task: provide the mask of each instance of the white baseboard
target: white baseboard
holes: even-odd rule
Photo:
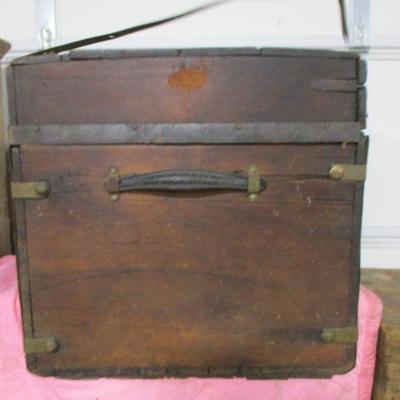
[[[364,226],[363,229],[361,243],[361,266],[364,268],[400,268],[400,226]]]

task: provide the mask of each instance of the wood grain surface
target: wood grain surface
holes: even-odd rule
[[[180,367],[208,371],[231,368],[237,371],[256,368],[287,374],[321,375],[350,369],[354,360],[354,345],[320,344],[319,337],[322,328],[353,326],[356,322],[355,310],[350,299],[356,295],[352,290],[353,281],[352,222],[354,195],[354,185],[328,180],[327,175],[331,163],[354,163],[356,146],[332,144],[312,145],[165,145],[21,146],[22,174],[24,180],[45,180],[51,183],[51,193],[47,199],[26,202],[26,223],[34,337],[56,336],[61,346],[57,353],[37,356],[35,371],[43,374],[74,375],[131,374],[134,369],[162,369]],[[254,162],[268,181],[268,188],[252,203],[244,193],[166,194],[124,193],[117,202],[111,202],[104,188],[104,180],[110,167],[118,167],[122,175],[172,169],[200,169],[225,172],[244,171]]]
[[[67,62],[49,62],[41,64],[18,64],[14,66],[15,92],[15,116],[18,124],[134,123],[241,122],[330,122],[349,122],[358,120],[357,91],[319,90],[313,87],[313,82],[331,80],[357,83],[357,59],[349,58],[265,56],[251,56],[199,57],[187,55],[178,57],[153,57],[122,59],[88,60],[75,60]]]

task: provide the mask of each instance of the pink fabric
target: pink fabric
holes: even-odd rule
[[[279,381],[258,381],[242,379],[174,379],[140,380],[114,379],[82,380],[78,381],[38,377],[26,371],[22,345],[22,336],[16,278],[15,258],[11,255],[0,259],[0,400],[229,400],[320,400],[369,400],[371,395],[378,329],[382,313],[382,303],[376,295],[362,287],[360,292],[359,315],[359,338],[356,367],[348,373],[328,379],[294,379]]]

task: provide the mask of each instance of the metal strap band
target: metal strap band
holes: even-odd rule
[[[50,353],[55,352],[58,348],[59,345],[57,339],[53,337],[48,337],[44,338],[24,338],[24,352],[27,354],[31,354]]]
[[[24,200],[31,199],[43,199],[47,197],[50,191],[50,187],[48,183],[44,181],[39,181],[35,182],[11,182],[10,186],[11,196],[12,199],[20,199]]]
[[[358,122],[336,123],[282,123],[269,122],[265,123],[223,123],[157,124],[112,124],[94,125],[86,124],[25,126],[21,125],[9,127],[9,141],[12,145],[31,144],[52,144],[56,145],[69,144],[127,144],[197,144],[269,143],[358,143],[362,137],[360,133],[361,127]]]

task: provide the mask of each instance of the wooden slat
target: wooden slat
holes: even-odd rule
[[[277,48],[266,48],[242,47],[240,48],[203,48],[173,49],[112,49],[89,50],[81,49],[70,51],[70,57],[72,60],[77,59],[108,59],[125,58],[148,57],[163,57],[185,55],[196,56],[244,56],[242,55],[252,56],[257,55],[283,57],[307,57],[330,58],[349,58],[354,59],[358,58],[358,54],[351,52],[303,49]]]

